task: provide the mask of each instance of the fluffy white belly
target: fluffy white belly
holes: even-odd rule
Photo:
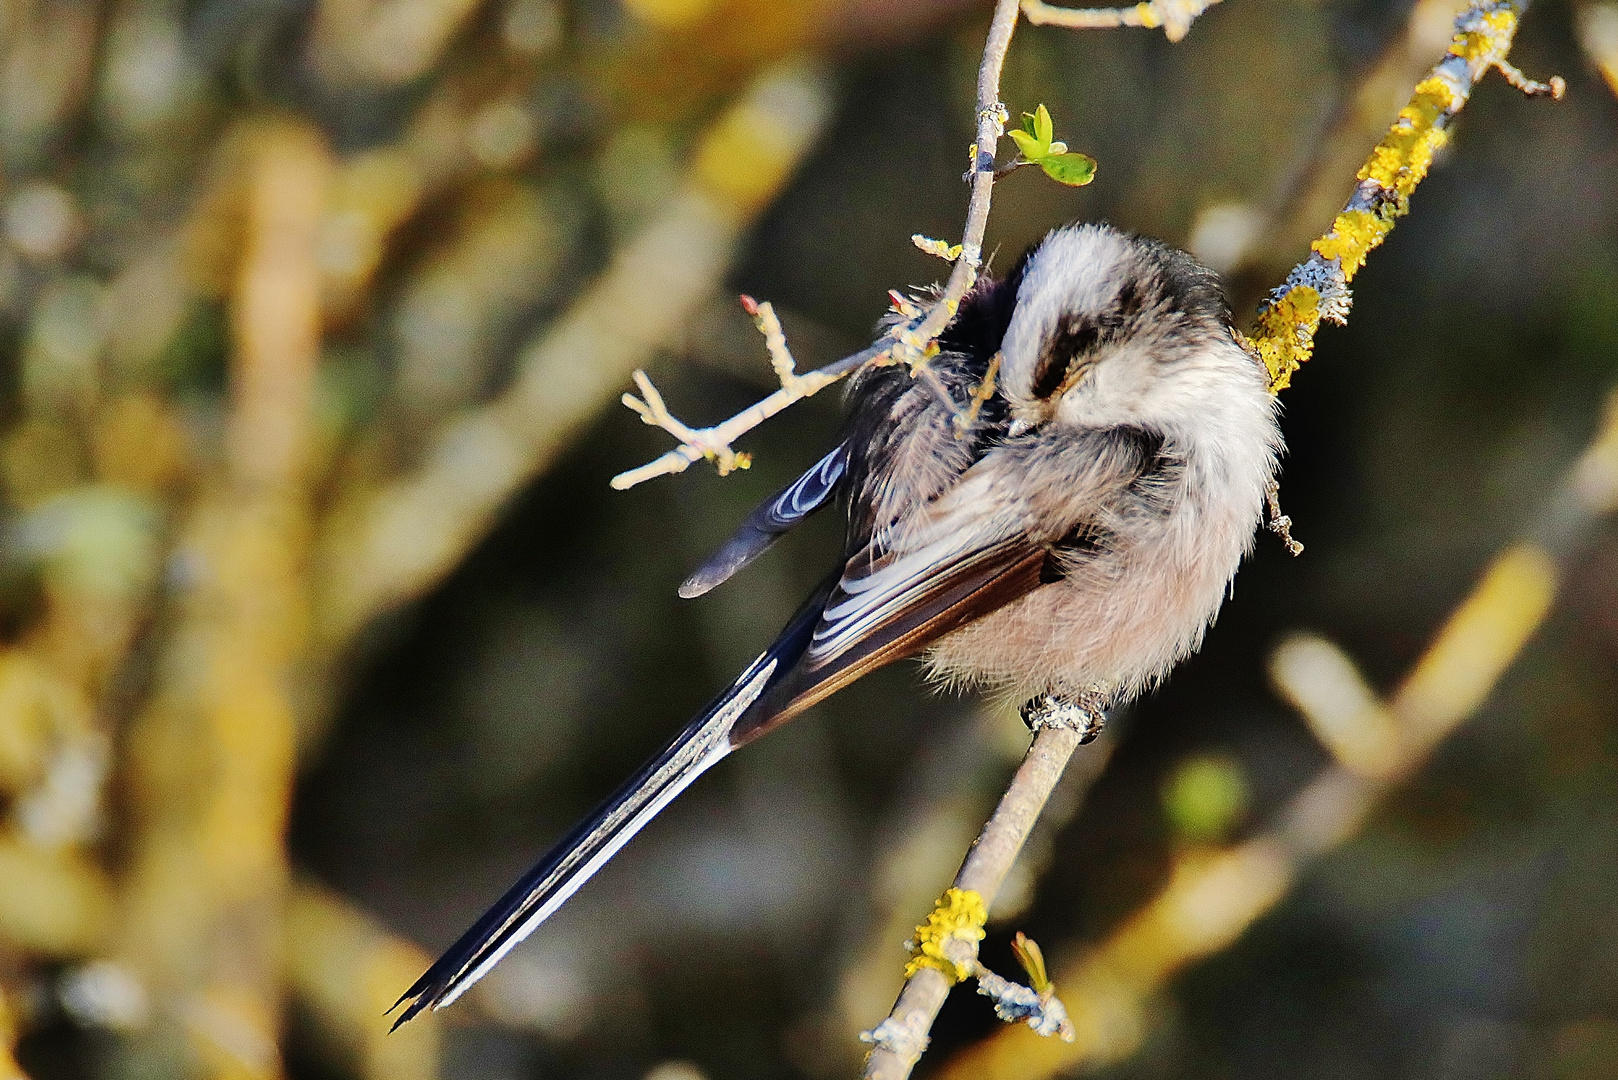
[[[941,639],[926,655],[930,674],[953,686],[978,686],[1022,699],[1048,691],[1073,694],[1094,689],[1110,703],[1128,699],[1162,679],[1175,664],[1197,649],[1251,543],[1262,507],[1245,499],[1214,511],[1185,501],[1127,548],[1074,559],[1066,576]]]

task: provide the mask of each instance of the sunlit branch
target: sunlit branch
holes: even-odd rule
[[[963,298],[977,280],[996,171],[995,152],[1009,114],[999,99],[1000,75],[1018,17],[1017,0],[997,0],[978,75],[976,141],[971,148],[970,191],[966,223],[951,274],[939,296],[917,318],[899,326],[868,349],[799,378],[808,381],[797,391],[784,383],[781,390],[713,428],[691,430],[699,441],[688,441],[649,464],[614,477],[612,487],[623,489],[656,476],[680,472],[699,459],[713,458],[723,471],[738,460],[730,442],[777,412],[873,360],[904,363],[914,371],[921,369],[936,349],[936,340],[954,317]]]
[[[1031,24],[1056,26],[1078,29],[1096,29],[1126,27],[1162,28],[1169,41],[1178,41],[1184,38],[1194,21],[1220,0],[1149,0],[1131,6],[1110,8],[1070,8],[1047,3],[1042,0],[1022,0],[1022,11]]]
[[[1614,94],[1618,94],[1618,3],[1606,2],[1585,4],[1578,11],[1578,34],[1580,45],[1593,62]]]
[[[1050,724],[1039,727],[1028,753],[969,853],[945,898],[973,908],[953,933],[939,936],[935,955],[912,961],[904,987],[887,1018],[866,1036],[874,1045],[863,1074],[869,1080],[901,1080],[908,1076],[928,1045],[930,1029],[952,986],[976,972],[978,943],[992,903],[1076,748],[1086,739],[1086,731],[1076,725]]]

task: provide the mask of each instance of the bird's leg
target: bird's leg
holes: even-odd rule
[[[1067,728],[1079,732],[1081,745],[1092,742],[1105,728],[1105,697],[1098,689],[1092,688],[1073,694],[1048,691],[1029,700],[1022,705],[1020,711],[1023,720],[1030,730],[1036,733],[1047,727]]]

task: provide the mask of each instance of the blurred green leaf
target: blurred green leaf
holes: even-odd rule
[[[1179,765],[1170,776],[1163,789],[1164,809],[1177,835],[1183,840],[1194,843],[1216,842],[1225,838],[1244,816],[1250,801],[1250,792],[1244,768],[1234,758],[1220,754],[1205,754],[1191,757]]]

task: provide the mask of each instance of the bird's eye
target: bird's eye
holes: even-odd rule
[[[1067,382],[1070,371],[1075,361],[1088,352],[1098,343],[1102,332],[1099,323],[1085,317],[1076,315],[1065,318],[1043,348],[1035,373],[1032,389],[1034,397],[1043,400],[1048,399]]]

